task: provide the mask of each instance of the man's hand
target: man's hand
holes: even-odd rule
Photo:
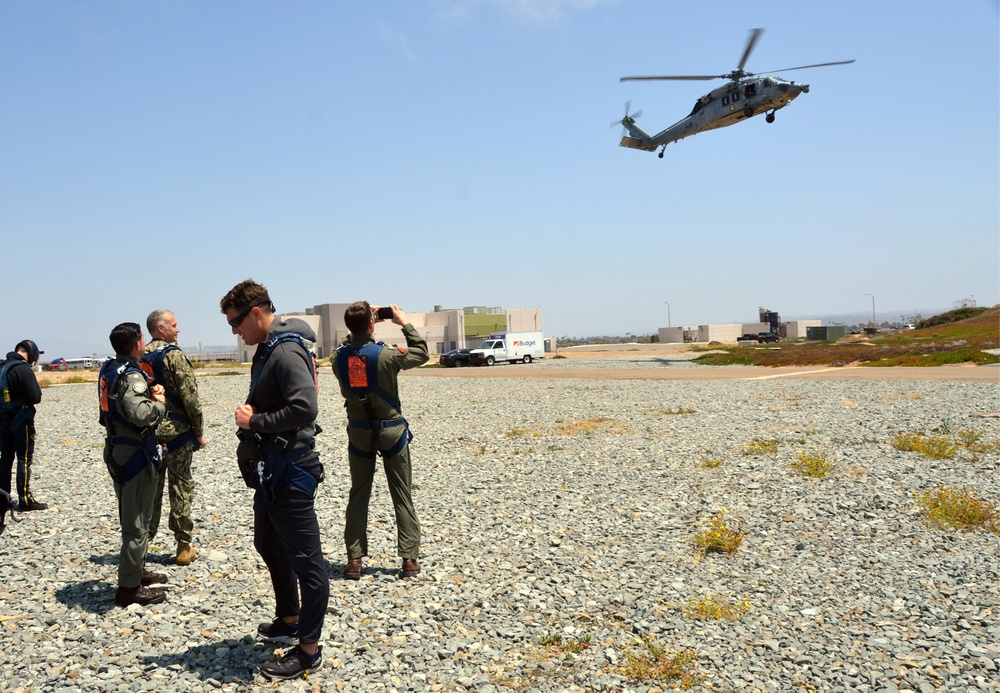
[[[409,321],[406,313],[401,310],[396,304],[389,304],[393,312],[393,317],[392,322],[402,327],[406,325]]]
[[[249,430],[250,419],[255,412],[254,408],[248,404],[238,406],[235,412],[235,423],[240,428]]]
[[[165,390],[163,386],[157,384],[152,387],[150,391],[152,396],[153,400],[160,403],[165,403]]]
[[[207,439],[204,435],[196,437],[197,445],[196,450],[204,449],[207,445]]]

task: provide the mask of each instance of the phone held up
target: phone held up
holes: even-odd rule
[[[376,317],[381,320],[392,320],[393,316],[393,309],[389,306],[383,306],[378,309]]]

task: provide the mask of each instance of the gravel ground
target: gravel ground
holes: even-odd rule
[[[726,691],[1000,691],[1000,536],[942,531],[923,526],[913,493],[939,485],[966,486],[999,504],[998,454],[937,460],[895,450],[888,442],[895,432],[978,429],[986,441],[1000,442],[1000,419],[980,416],[1000,409],[998,384],[949,382],[673,381],[403,378],[404,407],[413,428],[414,493],[424,532],[421,578],[399,581],[391,503],[381,477],[371,501],[371,555],[361,582],[343,581],[343,512],[349,485],[341,403],[334,378],[327,370],[321,377],[321,452],[328,474],[316,500],[332,582],[324,636],[325,669],[309,678],[273,686],[280,690],[547,690],[648,691],[668,684],[624,675],[627,653],[642,653],[642,637],[672,652],[692,652],[705,690]],[[113,607],[119,540],[112,486],[103,465],[93,383],[47,387],[39,413],[33,492],[53,509],[24,515],[0,539],[0,689],[18,691],[150,691],[253,690],[267,685],[254,671],[272,652],[249,635],[273,614],[269,579],[252,546],[250,495],[235,469],[232,412],[247,392],[247,375],[200,379],[211,444],[194,458],[198,492],[194,505],[199,560],[185,569],[172,564],[173,538],[162,532],[151,546],[150,565],[171,575],[168,602],[153,608]],[[699,556],[690,541],[721,510],[747,535],[736,554]],[[698,620],[683,607],[703,597],[748,607],[737,620]],[[840,466],[820,481],[801,477],[789,465],[801,451],[822,454]],[[754,438],[779,440],[775,455],[740,454]],[[546,368],[582,368],[585,361],[552,362]]]

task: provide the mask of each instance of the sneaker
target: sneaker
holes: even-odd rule
[[[258,635],[263,642],[290,645],[294,645],[298,643],[298,623],[289,624],[280,618],[275,618],[272,622],[259,624],[257,631]]]
[[[166,600],[166,595],[164,591],[157,589],[153,589],[140,585],[139,587],[131,588],[127,588],[119,587],[116,592],[115,603],[119,606],[127,606],[131,604],[149,605],[161,603]]]
[[[148,569],[143,568],[140,585],[147,586],[165,584],[168,580],[168,576],[164,574],[156,573],[146,570]]]
[[[315,672],[322,668],[322,646],[318,647],[317,652],[311,656],[307,654],[297,645],[286,653],[278,660],[261,665],[260,673],[267,678],[284,680],[296,678],[303,675]]]

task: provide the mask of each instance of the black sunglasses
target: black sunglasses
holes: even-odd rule
[[[247,308],[247,309],[234,318],[227,321],[232,328],[238,328],[254,308],[270,304],[270,311],[274,313],[274,307],[270,300],[264,300]]]

